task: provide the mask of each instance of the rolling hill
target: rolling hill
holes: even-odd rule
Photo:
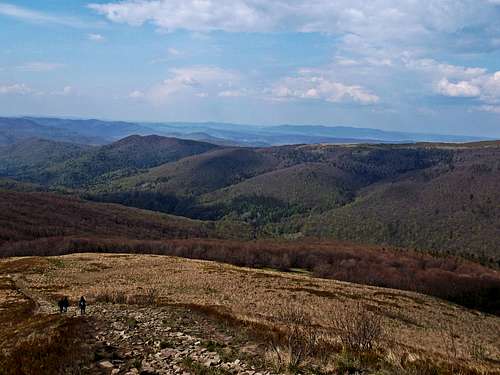
[[[96,134],[88,136],[77,132],[71,129],[63,129],[51,126],[40,125],[39,123],[28,119],[20,118],[8,118],[0,117],[0,146],[12,145],[13,144],[27,139],[36,138],[44,139],[63,142],[69,142],[79,144],[104,144],[106,141]]]
[[[224,222],[247,222],[256,237],[278,236],[291,237],[313,236],[377,244],[385,244],[442,253],[459,254],[490,264],[499,264],[498,244],[500,195],[497,190],[500,185],[500,142],[479,142],[467,144],[431,144],[292,145],[260,148],[225,147],[202,142],[157,136],[134,135],[107,145],[97,147],[81,146],[42,140],[27,140],[12,146],[0,148],[0,169],[4,177],[41,185],[42,189],[66,189],[90,200],[121,204],[201,220],[220,220]]]
[[[272,155],[263,153],[258,150],[243,148],[226,148],[182,159],[175,163],[169,163],[152,169],[146,173],[117,181],[112,189],[116,188],[120,190],[131,188],[142,190],[173,194],[184,196],[191,196],[213,191],[223,187],[231,185],[274,168],[279,164],[279,160]]]
[[[38,153],[33,153],[23,144],[15,144],[11,148],[17,152],[17,156],[7,149],[4,159],[0,158],[0,170],[7,168],[5,176],[26,179],[30,181],[52,185],[58,185],[71,188],[77,188],[93,184],[98,180],[107,180],[116,176],[125,176],[135,173],[139,170],[152,167],[217,148],[217,146],[207,143],[156,136],[136,136],[128,137],[108,145],[91,148],[85,148],[73,145],[49,144],[43,141],[37,141]],[[22,168],[15,169],[7,167],[16,162],[21,163],[26,162],[35,171],[30,174],[22,173]],[[42,164],[37,171],[36,159],[41,160]],[[40,147],[47,144],[46,148]]]
[[[361,191],[353,202],[315,217],[307,219],[304,232],[309,235],[331,236],[342,239],[383,243],[404,247],[421,248],[434,251],[480,258],[495,263],[500,262],[500,255],[498,251],[500,227],[500,195],[498,189],[500,185],[500,147],[496,146],[456,150],[452,162],[447,165],[440,165],[404,175],[396,179],[373,185]]]
[[[296,205],[306,209],[324,209],[336,207],[350,201],[352,193],[356,188],[356,183],[349,174],[337,168],[325,163],[304,163],[261,174],[230,186],[202,196],[201,201],[208,204],[220,204],[243,197],[260,196],[270,198],[288,205]]]
[[[28,251],[35,248],[37,242],[41,242],[46,248],[47,244],[42,241],[53,241],[57,244],[67,238],[115,239],[130,240],[138,239],[145,240],[163,240],[177,238],[217,237],[215,223],[199,221],[112,204],[94,203],[85,201],[77,198],[47,193],[29,193],[0,190],[0,253],[17,242]]]
[[[45,171],[49,169],[55,164],[61,163],[69,159],[81,157],[87,151],[91,150],[92,147],[83,145],[33,138],[29,138],[13,144],[4,146],[0,146],[0,176],[9,176],[21,179],[43,180]]]
[[[500,199],[496,186],[500,185],[499,174],[500,147],[498,143],[490,142],[464,145],[424,144],[410,145],[370,145],[348,146],[320,145],[293,146],[253,149],[222,149],[186,158],[154,168],[144,173],[116,180],[103,191],[108,194],[103,198],[97,194],[94,198],[158,210],[196,218],[243,220],[252,225],[259,236],[316,236],[362,242],[386,244],[475,257],[491,264],[500,261],[498,250],[499,209]]]

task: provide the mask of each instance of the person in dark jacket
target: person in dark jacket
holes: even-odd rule
[[[85,314],[86,305],[86,301],[84,297],[82,296],[80,299],[79,303],[79,307],[80,309],[81,315]]]
[[[64,300],[62,297],[60,300],[59,298],[58,305],[60,313],[63,313],[64,307]]]
[[[66,295],[63,300],[63,312],[67,312],[70,304],[69,303],[68,297]]]

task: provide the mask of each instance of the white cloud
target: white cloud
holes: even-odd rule
[[[476,67],[466,67],[448,64],[439,62],[433,59],[408,59],[403,57],[404,63],[407,68],[421,71],[432,75],[441,76],[445,76],[450,79],[469,79],[482,76],[487,73],[487,69]]]
[[[229,32],[258,32],[281,31],[318,32],[347,35],[356,35],[366,40],[377,41],[391,41],[404,45],[432,40],[434,35],[441,33],[448,34],[467,29],[486,27],[489,22],[494,22],[494,3],[474,0],[422,0],[418,1],[378,0],[369,1],[363,0],[276,0],[270,1],[252,0],[122,0],[90,4],[90,8],[103,15],[111,21],[136,26],[149,22],[164,30],[170,31],[180,29],[201,32],[221,30]]]
[[[432,59],[419,59],[415,60],[407,59],[404,62],[404,67],[414,72],[419,72],[425,74],[420,78],[421,82],[426,80],[433,82],[432,87],[435,93],[445,96],[451,97],[476,98],[481,102],[488,104],[500,104],[500,72],[490,73],[486,69],[479,67],[467,67],[442,63]]]
[[[168,55],[173,56],[181,56],[183,53],[179,50],[175,48],[168,48],[167,53],[168,51]]]
[[[314,75],[310,76],[287,77],[275,85],[270,91],[271,97],[278,100],[295,99],[312,99],[321,100],[334,103],[347,102],[353,102],[366,105],[369,104],[374,104],[378,102],[380,98],[363,87],[358,85],[348,85],[334,81],[327,77]]]
[[[64,64],[47,62],[30,62],[25,64],[24,64],[17,67],[16,69],[21,71],[28,72],[46,72],[56,70],[65,66]]]
[[[170,77],[159,84],[151,88],[145,92],[137,90],[128,95],[132,98],[146,98],[156,102],[162,102],[175,95],[190,95],[198,97],[208,97],[212,93],[217,93],[223,90],[229,89],[235,85],[240,79],[239,74],[216,67],[204,66],[194,66],[196,67],[176,68],[170,70]]]
[[[443,79],[439,81],[436,88],[437,92],[444,96],[455,97],[476,97],[480,96],[481,92],[480,88],[466,81],[460,81],[456,83],[449,82],[447,78],[443,78]]]
[[[33,94],[37,92],[25,84],[13,84],[11,85],[0,85],[0,94],[11,94],[24,95]]]
[[[58,91],[56,91],[52,92],[52,95],[59,96],[68,96],[74,93],[74,90],[72,86],[65,86],[62,90]]]
[[[496,114],[500,114],[500,105],[494,106],[496,105],[485,105],[478,107],[478,110],[485,112],[495,113]]]
[[[136,99],[140,99],[144,97],[145,95],[142,91],[138,90],[134,90],[129,94],[129,98]]]
[[[100,34],[92,33],[91,33],[87,35],[87,37],[90,41],[99,42],[103,42],[105,41],[105,37]]]
[[[179,29],[184,29],[201,32],[214,30],[237,31],[258,31],[268,19],[273,18],[270,14],[266,15],[251,4],[246,4],[246,1],[238,0],[233,1],[225,0],[207,0],[203,1],[193,0],[175,0],[171,1],[157,0],[153,1],[141,0],[132,0],[113,3],[97,4],[89,4],[90,8],[105,16],[113,22],[126,23],[135,26],[141,25],[147,22],[151,22],[161,28],[169,31]]]
[[[218,93],[219,98],[220,97],[239,97],[246,96],[247,94],[246,90],[225,90]]]
[[[75,18],[61,15],[53,15],[10,4],[6,3],[0,3],[0,15],[8,16],[28,22],[43,24],[52,24],[76,28],[84,28],[92,26],[91,24]]]

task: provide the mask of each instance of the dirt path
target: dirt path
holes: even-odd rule
[[[11,276],[13,281],[19,292],[23,294],[26,298],[32,301],[35,305],[34,314],[53,314],[57,312],[55,309],[54,304],[46,300],[42,294],[37,292],[30,289],[28,285],[22,276],[23,275],[15,274]]]
[[[88,369],[89,373],[134,375],[163,374],[182,375],[207,373],[220,375],[229,374],[256,375],[272,375],[270,371],[263,370],[260,365],[255,365],[256,346],[249,343],[245,338],[227,330],[215,321],[201,314],[183,307],[163,306],[142,307],[134,305],[106,304],[89,304],[87,311],[87,317],[95,332],[95,361]],[[30,288],[21,274],[9,275],[19,292],[26,298],[35,303],[34,315],[52,315],[59,314],[57,307],[41,293]],[[64,316],[70,319],[80,316],[77,307],[73,305]]]

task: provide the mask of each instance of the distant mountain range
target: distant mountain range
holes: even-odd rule
[[[237,146],[262,147],[292,144],[314,144],[399,143],[428,142],[468,142],[489,140],[483,137],[461,136],[386,131],[375,129],[338,126],[296,125],[262,126],[211,122],[201,123],[184,123],[180,122],[164,123],[139,123],[90,119],[85,120],[30,117],[21,118],[0,118],[0,145],[9,145],[25,139],[36,138],[90,145],[103,145],[131,135],[158,135],[207,142],[223,146]]]

